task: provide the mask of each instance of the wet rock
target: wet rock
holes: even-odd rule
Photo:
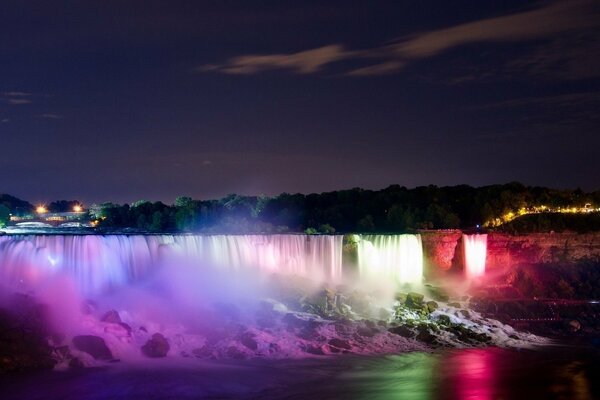
[[[402,304],[405,304],[407,300],[407,293],[397,293],[395,298],[397,299],[395,300]]]
[[[341,349],[347,350],[351,349],[352,346],[350,345],[348,341],[341,339],[337,338],[333,338],[329,340],[328,344],[331,346]]]
[[[268,349],[268,350],[270,354],[274,354],[280,352],[281,350],[280,346],[278,344],[274,343],[270,343]]]
[[[104,314],[101,318],[102,323],[103,322],[116,324],[120,324],[122,321],[119,314],[116,310],[110,310]]]
[[[194,349],[193,348],[192,353],[193,355],[198,358],[208,358],[212,356],[213,354],[213,349],[209,346],[205,345],[200,348]]]
[[[581,325],[579,321],[575,320],[571,320],[569,323],[569,330],[572,332],[577,332],[581,330]]]
[[[462,307],[461,306],[461,304],[457,302],[450,302],[449,301],[448,306],[458,308]]]
[[[462,308],[459,312],[462,317],[466,318],[470,318],[470,314],[469,311],[463,309]]]
[[[360,336],[367,337],[371,337],[375,336],[378,332],[378,330],[377,329],[365,326],[359,326],[357,329],[356,333]]]
[[[14,314],[0,308],[0,374],[4,372],[18,372],[32,370],[41,370],[52,369],[57,361],[56,353],[47,340],[48,333],[45,322],[45,313],[43,308],[39,307],[31,297],[23,295],[17,299],[22,300],[21,307],[17,310],[18,314]]]
[[[384,320],[381,320],[377,322],[377,325],[383,328],[387,328],[388,324],[388,322]]]
[[[85,368],[85,366],[84,364],[79,358],[75,357],[69,361],[69,367],[73,369],[78,369]]]
[[[435,311],[438,307],[438,303],[434,301],[429,301],[426,303],[426,307],[427,309],[430,313]]]
[[[449,326],[451,324],[451,320],[449,316],[444,314],[442,314],[437,316],[437,321],[441,324]]]
[[[422,342],[429,344],[433,344],[436,340],[436,336],[425,330],[419,332],[419,333],[416,337],[416,339]]]
[[[238,359],[238,360],[247,358],[246,357],[246,355],[241,351],[237,348],[233,346],[231,346],[227,349],[226,353],[227,357],[234,359]]]
[[[415,309],[419,309],[423,308],[423,303],[424,295],[414,292],[410,292],[407,296],[406,303],[405,303],[408,308]]]
[[[65,345],[66,346],[60,346],[55,348],[54,351],[54,358],[58,361],[56,362],[61,362],[72,358],[72,357],[69,346]]]
[[[113,359],[112,353],[106,345],[105,341],[101,337],[90,335],[82,335],[78,336],[75,336],[72,341],[73,345],[76,349],[87,353],[91,355],[94,359],[105,360],[109,360]]]
[[[321,346],[312,345],[308,345],[304,350],[306,352],[310,354],[317,355],[325,355],[325,353],[322,348]]]
[[[255,336],[250,333],[244,333],[240,339],[240,343],[249,349],[255,351],[258,349],[258,345],[254,338],[254,337]]]
[[[426,288],[429,295],[435,300],[444,302],[448,301],[449,297],[448,295],[442,288],[430,286],[431,285],[426,285]]]
[[[139,326],[139,331],[147,333],[148,332],[146,328],[142,326],[140,328]]]
[[[406,326],[401,325],[399,326],[393,327],[388,330],[389,332],[408,338],[412,338],[415,336],[415,332]]]
[[[170,349],[170,346],[167,340],[163,335],[159,333],[155,333],[150,340],[147,341],[141,348],[142,353],[148,357],[152,358],[156,358],[165,357]]]

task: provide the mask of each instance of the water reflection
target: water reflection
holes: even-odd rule
[[[50,399],[80,400],[85,399],[128,399],[132,398],[161,399],[167,398],[188,399],[216,398],[223,399],[283,399],[412,400],[429,399],[456,400],[477,399],[488,400],[587,399],[600,398],[600,369],[596,368],[600,357],[589,349],[559,348],[535,352],[489,348],[477,349],[450,350],[439,353],[412,353],[383,357],[323,357],[299,360],[253,360],[229,362],[199,363],[193,360],[165,362],[140,366],[121,364],[99,370],[75,371],[0,378],[0,391],[3,399],[45,400]]]
[[[460,400],[475,399],[479,400],[520,399],[575,399],[580,400],[598,398],[599,394],[598,386],[599,377],[595,367],[598,360],[597,355],[575,353],[567,349],[540,352],[507,350],[495,348],[475,349],[452,350],[440,354],[414,353],[369,360],[355,367],[352,371],[341,374],[345,388],[354,387],[351,398],[364,399],[431,399]]]

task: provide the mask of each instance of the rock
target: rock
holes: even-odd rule
[[[105,360],[112,360],[113,356],[110,350],[106,345],[105,341],[101,337],[90,335],[82,335],[78,336],[75,336],[72,341],[74,346],[76,349],[87,353],[91,355],[94,359]]]
[[[194,349],[193,348],[192,353],[193,355],[198,358],[208,358],[212,356],[213,355],[213,351],[211,347],[206,345],[205,345],[200,348]]]
[[[356,333],[360,336],[367,337],[371,337],[375,336],[378,332],[378,330],[374,328],[372,328],[365,326],[360,326],[359,328],[358,326]]]
[[[406,306],[412,309],[420,309],[423,307],[423,303],[424,295],[414,292],[409,292],[407,296],[406,302]]]
[[[240,343],[249,349],[254,351],[258,349],[258,345],[256,341],[255,341],[253,337],[255,336],[250,333],[246,333],[244,334],[243,334],[240,340]]]
[[[273,354],[278,352],[282,350],[281,349],[279,345],[275,343],[270,343],[269,346],[268,350],[270,354]]]
[[[325,355],[325,353],[322,348],[321,346],[309,345],[303,350],[306,352],[310,354],[317,355]]]
[[[146,333],[148,332],[146,328],[142,326],[138,328],[140,329],[139,330]]]
[[[231,346],[227,349],[226,354],[227,356],[233,359],[245,359],[246,357],[246,355],[241,351],[235,347],[233,346]]]
[[[437,321],[441,324],[449,326],[451,324],[451,320],[449,316],[444,314],[442,314],[437,316]]]
[[[401,325],[399,326],[393,327],[388,330],[390,332],[407,338],[411,338],[415,336],[415,333],[409,328],[405,326]]]
[[[466,310],[462,309],[459,311],[460,315],[461,315],[465,318],[470,318],[470,313]]]
[[[122,321],[119,314],[116,310],[110,310],[104,314],[101,319],[102,322],[117,324],[120,324]]]
[[[348,341],[341,339],[337,338],[333,338],[328,341],[330,346],[336,347],[340,349],[349,350],[350,350],[352,346],[350,345]]]
[[[80,369],[85,367],[84,363],[78,358],[76,356],[69,361],[69,367],[75,369]]]
[[[419,332],[419,333],[416,337],[416,339],[420,341],[428,344],[432,344],[436,341],[436,337],[432,334],[429,332],[425,330]]]
[[[579,321],[575,320],[571,320],[569,323],[569,327],[571,332],[577,332],[581,329],[581,325]]]
[[[65,345],[66,346],[60,346],[55,348],[54,351],[54,355],[57,362],[61,362],[72,358],[71,352],[70,351],[69,346]]]
[[[438,303],[434,301],[428,301],[426,304],[426,306],[428,310],[430,313],[435,311],[438,307]]]
[[[430,286],[431,285],[426,285],[426,288],[429,295],[436,300],[444,302],[448,301],[449,297],[442,288]]]
[[[17,314],[13,314],[0,308],[0,375],[5,372],[17,372],[52,369],[57,362],[57,353],[49,344],[47,338],[48,332],[46,327],[44,315],[31,298],[27,296],[18,298],[29,304],[21,303],[22,308],[16,309]]]
[[[170,346],[167,340],[163,335],[159,333],[155,333],[150,340],[147,341],[141,348],[142,353],[148,357],[152,358],[156,358],[165,357],[170,349]]]
[[[448,306],[458,308],[462,307],[461,306],[461,304],[457,302],[452,302],[448,303]]]

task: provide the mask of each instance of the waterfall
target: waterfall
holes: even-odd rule
[[[0,236],[0,283],[7,285],[27,285],[33,284],[56,272],[64,272],[73,278],[84,293],[95,293],[108,288],[131,283],[146,275],[166,260],[186,259],[195,262],[198,266],[209,265],[234,271],[243,268],[254,268],[260,271],[299,275],[336,281],[342,277],[342,236],[321,235],[317,236],[299,235],[100,235],[21,235],[17,236]]]
[[[485,269],[487,250],[487,234],[473,234],[471,235],[463,234],[464,257],[465,273],[468,278],[476,278],[484,275]]]
[[[373,279],[401,284],[408,283],[421,283],[423,274],[423,255],[421,239],[420,235],[403,234],[401,235],[360,235],[358,239],[358,265],[360,275]]]

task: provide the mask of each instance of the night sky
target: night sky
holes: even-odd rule
[[[562,188],[600,189],[600,2],[572,0],[553,2],[445,0],[433,1],[249,1],[49,1],[3,0],[0,4],[0,193],[9,193],[33,202],[76,198],[88,203],[103,201],[128,202],[139,199],[171,201],[180,194],[206,200],[231,193],[249,194],[308,193],[355,187],[378,189],[395,183],[407,186],[466,184],[481,185],[513,181]]]

